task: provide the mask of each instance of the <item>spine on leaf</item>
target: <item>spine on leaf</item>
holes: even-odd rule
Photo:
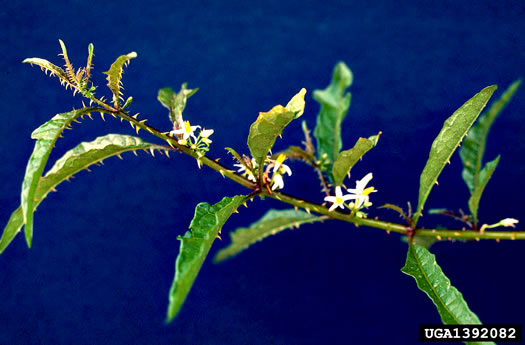
[[[122,75],[124,66],[128,64],[130,60],[137,57],[136,52],[132,52],[128,54],[120,56],[111,66],[107,72],[103,72],[107,75],[108,84],[107,85],[113,94],[113,104],[116,109],[120,109],[120,103],[122,99]]]

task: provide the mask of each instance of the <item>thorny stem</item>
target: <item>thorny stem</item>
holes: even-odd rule
[[[320,182],[321,182],[322,190],[328,196],[330,196],[330,189],[324,177],[323,173],[317,164],[313,163],[314,170],[317,172]]]
[[[108,113],[119,117],[169,143],[175,150],[191,156],[205,165],[218,172],[224,177],[226,177],[243,186],[252,190],[252,194],[257,194],[270,197],[310,212],[312,211],[326,216],[330,218],[352,223],[357,226],[366,226],[381,229],[389,232],[396,232],[405,235],[410,235],[415,232],[409,225],[405,225],[368,218],[361,218],[350,214],[337,211],[330,211],[323,205],[311,202],[280,192],[275,192],[266,191],[257,184],[252,182],[207,156],[203,156],[199,158],[196,152],[188,147],[178,144],[176,139],[146,124],[144,120],[139,120],[131,116],[123,110],[114,111],[110,110],[115,108],[95,98],[94,97],[93,101],[105,107]],[[446,239],[451,240],[458,239],[478,241],[482,239],[503,240],[525,240],[525,231],[486,231],[482,233],[477,231],[463,230],[449,230],[417,228],[413,237],[434,237],[439,240]]]

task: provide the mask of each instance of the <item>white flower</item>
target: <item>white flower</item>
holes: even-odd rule
[[[516,223],[520,222],[516,219],[510,218],[506,218],[496,223],[491,225],[485,224],[482,225],[480,229],[481,234],[482,233],[487,229],[493,228],[501,226],[508,227],[512,227],[514,228]]]
[[[519,221],[516,219],[511,218],[507,218],[500,221],[500,224],[505,227],[513,227],[514,229],[515,225],[513,224],[517,224]]]
[[[184,127],[179,129],[173,130],[169,133],[171,134],[178,135],[183,135],[183,139],[180,140],[187,140],[190,136],[196,141],[197,139],[195,135],[194,136],[194,131],[198,128],[200,128],[200,126],[191,126],[189,121],[184,121]]]
[[[238,167],[237,172],[242,175],[248,178],[248,180],[255,182],[256,182],[256,179],[252,171],[246,168],[247,167],[243,164],[234,164],[235,167]],[[252,157],[251,162],[253,167],[256,167],[257,165],[256,161]]]
[[[284,186],[284,182],[282,176],[279,174],[274,174],[273,178],[272,179],[273,184],[272,185],[272,191],[276,190],[277,189],[282,189]]]
[[[283,163],[286,158],[287,157],[283,154],[279,154],[278,158],[275,160],[271,160],[270,165],[269,163],[268,167],[270,170],[273,166],[273,173],[283,174],[286,173],[290,176],[292,175],[292,171],[291,170],[287,165],[283,164]]]
[[[356,189],[348,189],[347,191],[354,194],[356,196],[357,204],[357,208],[360,208],[364,203],[365,207],[369,202],[369,194],[378,191],[373,188],[375,187],[370,187],[366,188],[366,186],[370,181],[373,177],[372,173],[368,173],[367,175],[360,180],[356,182]]]
[[[243,164],[234,164],[235,167],[238,167],[237,171],[238,173],[242,173],[246,170],[246,166]]]
[[[335,188],[335,196],[328,196],[324,198],[324,200],[333,203],[331,207],[330,206],[329,211],[333,211],[335,208],[339,207],[343,209],[344,209],[344,203],[345,201],[359,198],[355,195],[349,194],[343,195],[342,192],[340,185]]]
[[[209,139],[209,135],[210,137],[214,132],[214,130],[212,129],[205,129],[203,128],[200,133],[201,141],[208,145],[212,143],[212,140]]]
[[[212,129],[205,129],[203,128],[200,133],[200,136],[206,138],[207,138],[213,134],[214,132],[214,130]]]

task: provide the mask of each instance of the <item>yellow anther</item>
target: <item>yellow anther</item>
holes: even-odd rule
[[[364,189],[362,193],[362,195],[366,196],[375,191],[374,187],[369,187],[365,189]]]

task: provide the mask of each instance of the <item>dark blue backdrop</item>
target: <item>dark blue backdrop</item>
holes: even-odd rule
[[[211,155],[231,164],[222,147],[229,146],[246,153],[246,133],[259,112],[285,102],[303,86],[309,90],[304,118],[312,129],[319,106],[311,99],[312,90],[327,86],[334,63],[343,59],[354,72],[353,100],[342,134],[346,149],[359,137],[383,131],[379,146],[352,171],[355,178],[374,172],[374,204],[416,202],[419,178],[431,144],[446,117],[484,86],[497,83],[501,90],[525,72],[525,4],[521,1],[443,1],[432,5],[419,1],[381,1],[365,4],[355,1],[271,1],[260,3],[225,1],[151,1],[135,4],[125,1],[28,2],[0,0],[1,91],[0,168],[0,221],[4,224],[17,205],[25,166],[33,147],[30,132],[55,114],[80,106],[80,98],[60,88],[57,80],[46,77],[40,70],[20,63],[26,57],[43,57],[60,64],[58,38],[66,42],[73,65],[85,64],[88,42],[95,45],[95,70],[100,95],[106,92],[103,74],[117,56],[136,50],[138,54],[124,74],[125,93],[134,97],[133,108],[157,128],[170,130],[166,110],[155,100],[158,88],[170,86],[177,89],[183,81],[201,89],[190,101],[185,114],[194,123],[215,129]],[[401,273],[407,247],[398,236],[336,222],[284,232],[257,245],[227,263],[216,265],[207,260],[179,317],[169,326],[162,325],[179,244],[175,237],[185,232],[198,202],[212,202],[247,191],[206,168],[198,170],[194,161],[179,154],[171,158],[125,155],[123,161],[114,158],[64,184],[41,205],[36,213],[33,248],[29,251],[20,235],[0,258],[0,344],[417,344],[417,324],[440,322],[433,303],[417,289],[413,279]],[[524,322],[523,276],[524,244],[513,242],[439,243],[432,248],[440,265],[480,318],[487,323]],[[525,221],[523,118],[525,91],[523,87],[492,129],[486,157],[491,160],[500,152],[503,157],[481,203],[482,221],[490,223],[509,216]],[[455,155],[430,196],[428,207],[467,208],[468,191],[460,177],[461,162]],[[111,118],[104,122],[97,118],[69,130],[51,155],[51,162],[79,142],[111,132],[135,134],[130,127]],[[299,163],[291,163],[295,178],[287,180],[285,191],[321,201],[315,174]],[[258,200],[229,220],[222,233],[255,221],[270,207],[287,207],[274,202]],[[288,128],[277,148],[302,141],[299,121]],[[434,216],[425,216],[421,224],[458,226]],[[373,210],[370,214],[397,220],[389,211]],[[216,242],[212,254],[228,241]]]

